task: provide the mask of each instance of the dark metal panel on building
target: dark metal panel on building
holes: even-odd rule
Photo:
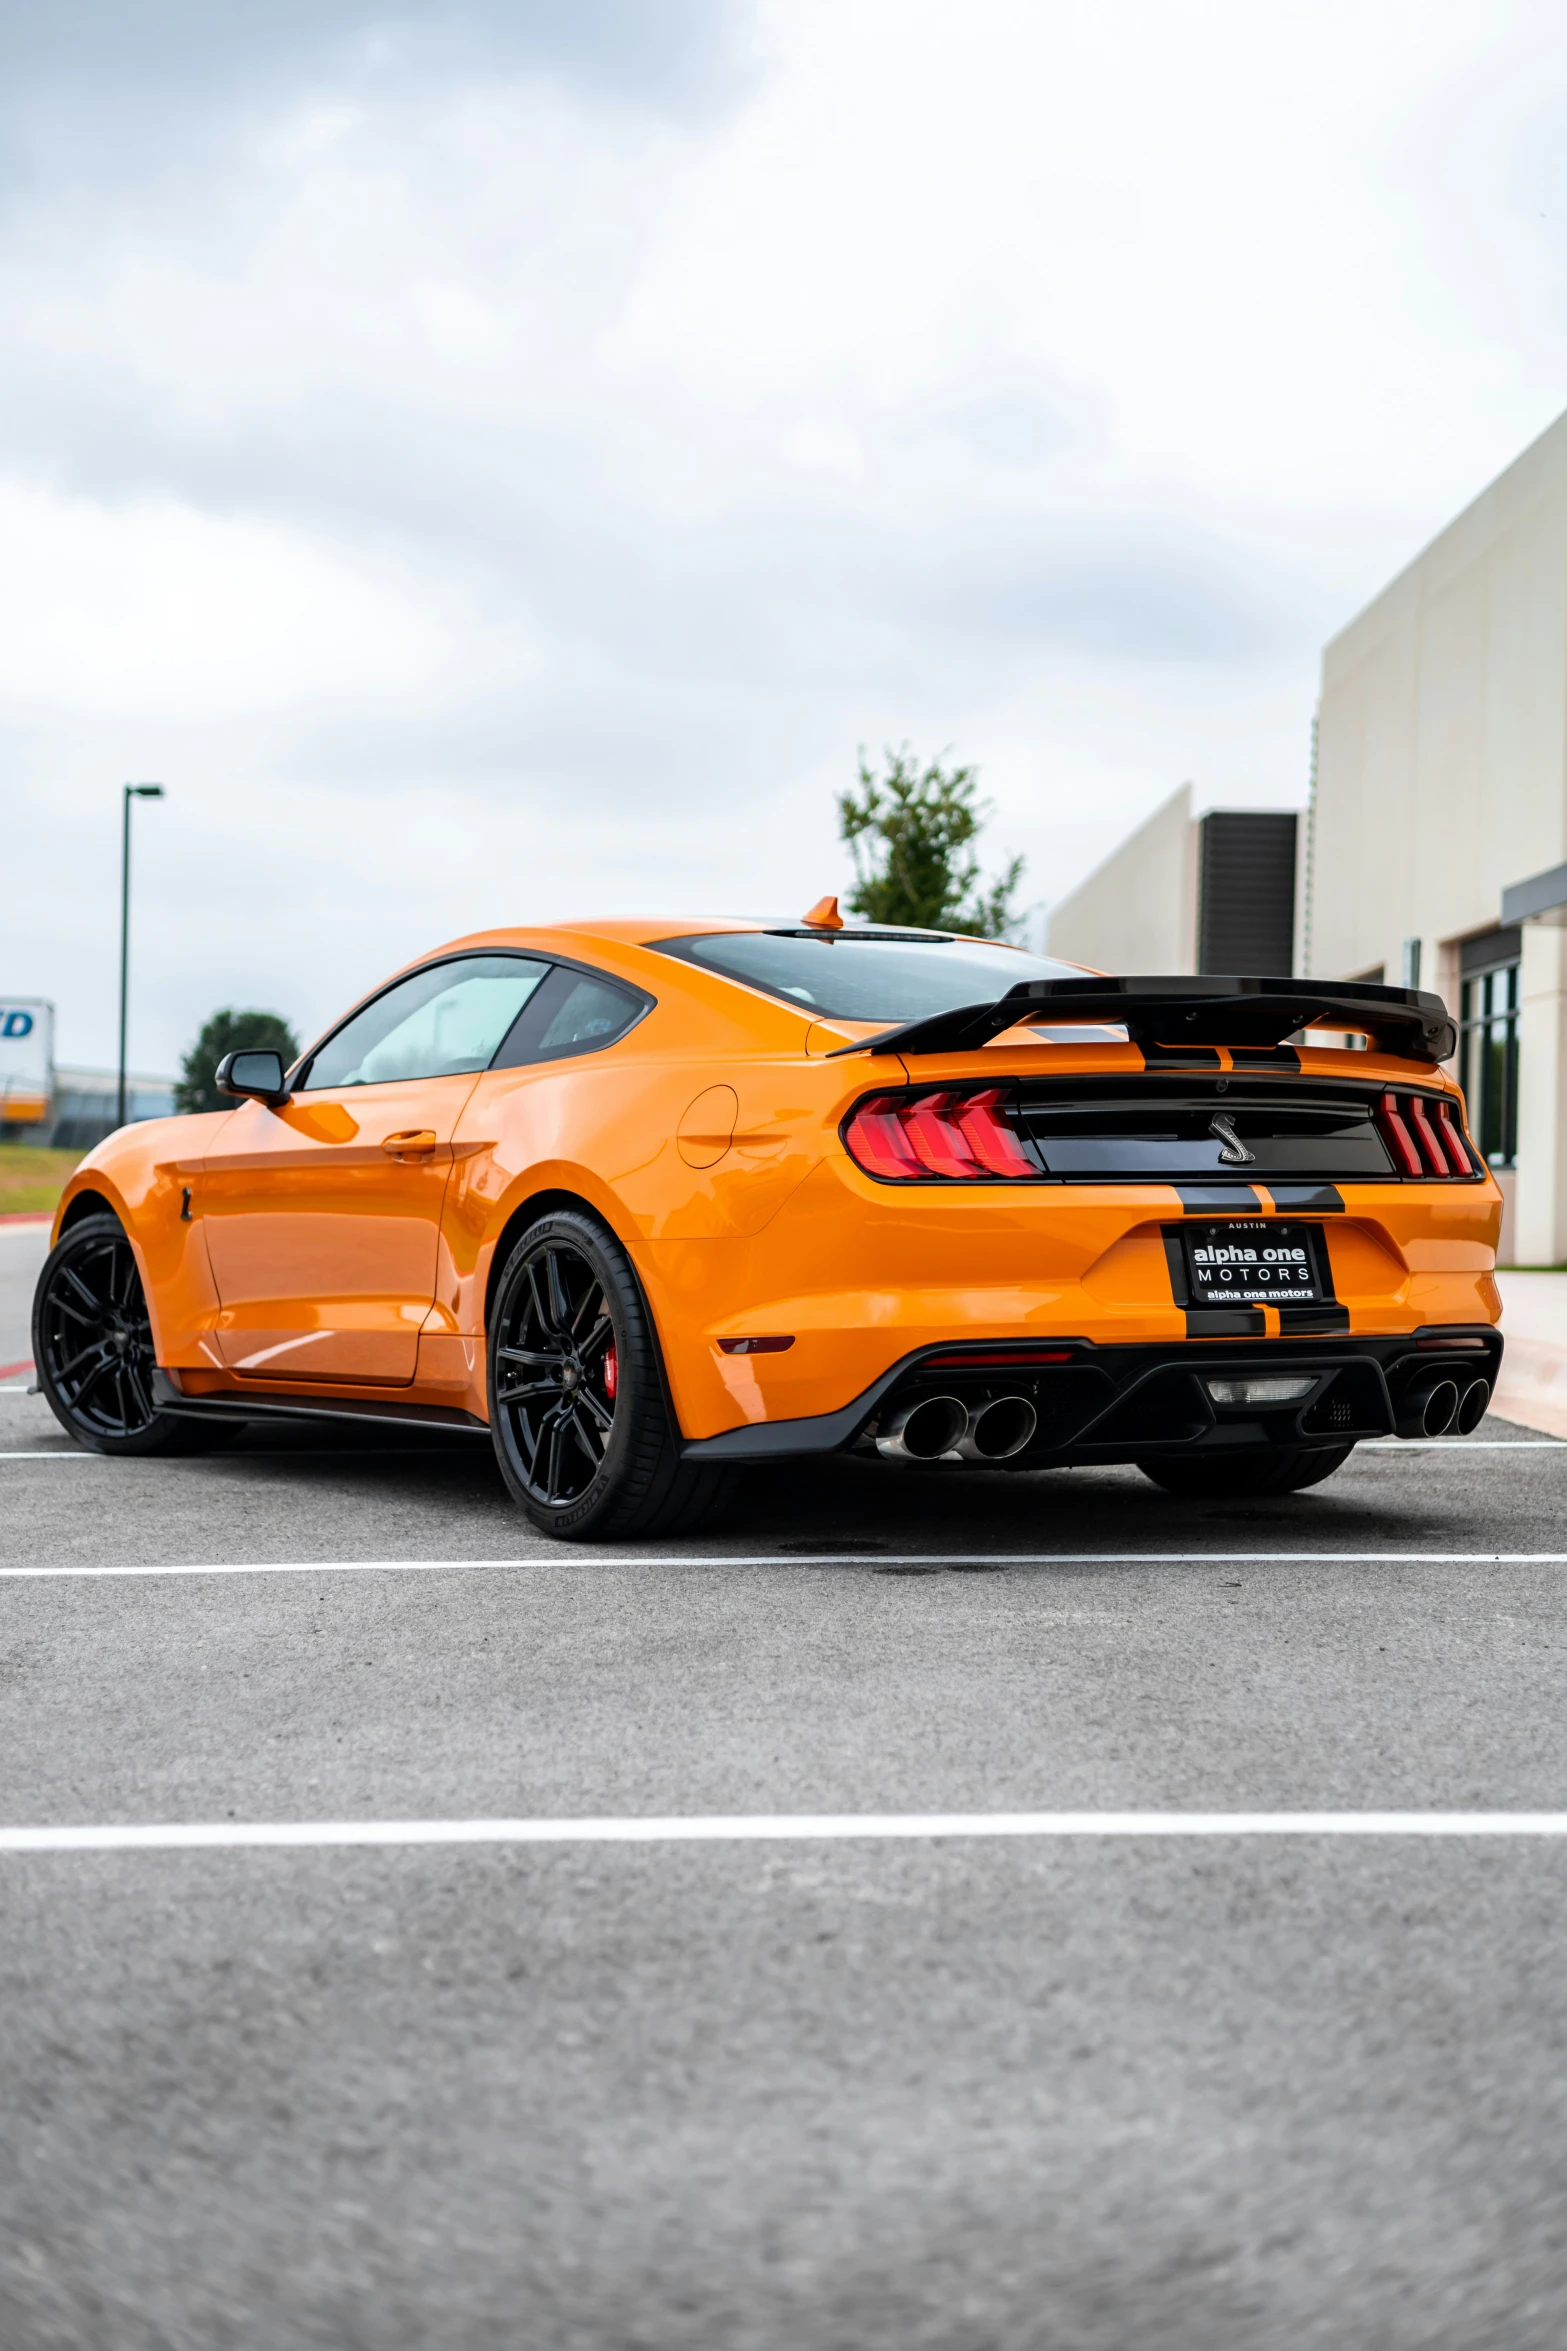
[[[1282,976],[1290,974],[1293,964],[1297,817],[1294,812],[1212,811],[1200,821],[1197,969],[1201,974]]]
[[[1500,927],[1464,940],[1460,948],[1460,971],[1465,979],[1519,962],[1521,958],[1521,929],[1516,925]]]

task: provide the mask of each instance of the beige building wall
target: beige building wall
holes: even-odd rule
[[[1049,912],[1046,946],[1050,954],[1113,974],[1188,974],[1196,971],[1198,866],[1191,786],[1183,784],[1067,898]]]
[[[1567,416],[1560,418],[1325,649],[1311,846],[1311,972],[1343,978],[1381,964],[1397,984],[1406,940],[1422,940],[1421,979],[1456,1003],[1457,941],[1496,925],[1504,887],[1567,860]],[[1559,935],[1531,925],[1523,933],[1520,1130],[1512,1245],[1526,1263],[1567,1259],[1567,1163],[1562,1144],[1563,1075],[1567,1065],[1567,977]]]

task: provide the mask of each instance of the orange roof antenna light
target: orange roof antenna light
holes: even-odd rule
[[[802,918],[805,925],[810,927],[836,931],[845,927],[836,895],[825,895],[816,902]]]

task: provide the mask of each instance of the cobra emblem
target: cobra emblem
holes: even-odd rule
[[[1218,1155],[1221,1163],[1228,1165],[1255,1164],[1255,1155],[1240,1141],[1231,1119],[1226,1113],[1217,1113],[1210,1119],[1209,1132],[1220,1140],[1222,1147]]]

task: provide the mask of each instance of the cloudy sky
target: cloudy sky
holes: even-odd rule
[[[169,798],[138,813],[133,1060],[168,1069],[214,1004],[262,1003],[309,1031],[388,968],[468,927],[593,912],[795,911],[848,875],[832,809],[861,744],[907,741],[977,761],[996,807],[990,848],[1027,854],[1027,897],[1055,900],[1183,777],[1210,803],[1302,799],[1320,644],[1567,403],[1567,48],[1555,8],[1513,0],[448,0],[0,0],[0,988],[56,998],[64,1061],[113,1057],[119,782],[160,778]]]

